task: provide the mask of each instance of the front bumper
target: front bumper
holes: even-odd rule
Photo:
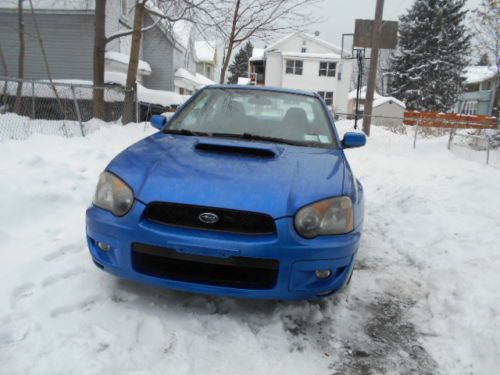
[[[347,282],[353,268],[361,233],[361,225],[351,234],[306,240],[296,234],[292,218],[284,218],[276,220],[277,234],[270,236],[254,236],[220,233],[161,225],[143,219],[144,205],[136,200],[131,211],[123,217],[119,218],[106,211],[96,207],[89,207],[86,217],[88,246],[94,261],[99,267],[119,277],[168,288],[197,293],[246,298],[284,300],[298,300],[319,298],[339,291]],[[277,279],[275,285],[268,289],[257,289],[210,285],[202,283],[175,280],[152,276],[137,271],[132,259],[132,246],[137,243],[172,249],[182,254],[220,258],[240,257],[278,260],[279,264]],[[325,279],[318,279],[315,274],[316,270],[332,270],[332,276]],[[97,241],[110,245],[111,249],[103,252],[97,245]]]

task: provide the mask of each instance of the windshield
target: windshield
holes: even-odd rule
[[[306,146],[335,148],[337,146],[333,132],[325,110],[319,98],[302,95],[259,90],[213,88],[204,90],[174,118],[166,131],[169,132],[182,131],[186,134],[220,136],[264,140],[287,143]]]

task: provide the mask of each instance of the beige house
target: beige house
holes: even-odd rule
[[[404,103],[393,97],[381,97],[373,101],[372,117],[373,116],[371,123],[375,125],[394,127],[402,125],[403,121],[404,114],[406,107]]]
[[[349,115],[354,115],[356,111],[356,104],[357,90],[354,90],[348,93],[348,101],[347,112],[345,112]],[[358,114],[362,114],[364,111],[364,107],[366,96],[366,92],[367,88],[365,85],[361,90],[359,101]],[[376,92],[374,92],[374,101],[384,97],[381,96],[381,95]]]
[[[375,92],[374,97],[372,113],[372,124],[384,126],[398,126],[402,124],[404,113],[406,107],[403,102],[393,97],[385,97]],[[348,117],[352,118],[356,112],[356,99],[357,93],[355,89],[348,94]],[[358,114],[363,114],[365,105],[366,95],[366,85],[361,90],[359,99]]]

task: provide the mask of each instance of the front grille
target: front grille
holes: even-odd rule
[[[279,264],[277,260],[240,257],[220,258],[179,253],[172,249],[165,248],[142,244],[132,244],[132,265],[137,272],[155,277],[179,281],[237,288],[246,289],[271,289],[275,286],[278,274]]]
[[[145,215],[148,220],[162,224],[199,229],[253,235],[266,235],[273,234],[277,231],[272,217],[268,215],[259,213],[209,207],[171,203],[158,203],[149,204]],[[219,221],[212,223],[207,223],[200,220],[200,214],[208,213],[217,215]]]

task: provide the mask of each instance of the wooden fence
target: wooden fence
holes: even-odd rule
[[[441,113],[408,111],[404,113],[404,118],[403,123],[410,126],[443,128],[454,129],[494,129],[498,127],[496,117],[477,115],[466,115],[451,113]]]

